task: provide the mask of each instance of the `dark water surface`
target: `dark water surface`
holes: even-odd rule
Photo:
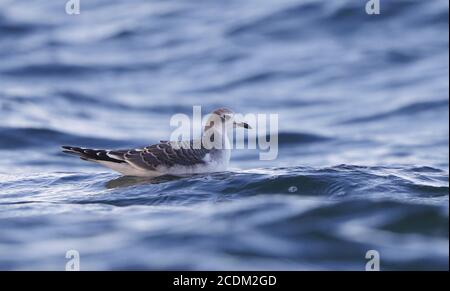
[[[380,252],[382,270],[449,269],[449,76],[448,1],[381,1],[381,15],[366,15],[363,1],[232,0],[228,1],[153,1],[81,0],[81,15],[71,17],[64,12],[65,1],[0,1],[0,269],[64,270],[66,250],[74,249],[80,252],[82,270],[140,269],[227,269],[364,270],[368,249]],[[98,166],[61,154],[60,144],[113,148],[144,145],[170,137],[169,118],[176,113],[191,114],[193,105],[202,105],[205,112],[224,105],[243,113],[279,113],[279,155],[275,161],[260,161],[255,150],[234,151],[230,172],[181,178],[164,177],[153,180],[120,176]]]

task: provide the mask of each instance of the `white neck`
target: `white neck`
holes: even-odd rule
[[[230,150],[231,149],[231,145],[228,136],[227,129],[224,125],[222,128],[218,128],[215,126],[212,127],[205,127],[205,129],[202,135],[202,140],[204,137],[207,142],[209,137],[215,136],[214,137],[214,142],[220,143],[221,146],[216,149],[226,150]],[[222,124],[218,125],[222,127]]]

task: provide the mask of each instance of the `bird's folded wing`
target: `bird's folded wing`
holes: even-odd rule
[[[155,170],[159,166],[171,167],[176,165],[189,166],[205,163],[204,158],[211,151],[198,145],[197,141],[183,142],[172,142],[164,141],[164,142],[146,147],[141,149],[137,149],[125,151],[109,151],[108,154],[111,158],[122,160],[136,167],[149,170]]]

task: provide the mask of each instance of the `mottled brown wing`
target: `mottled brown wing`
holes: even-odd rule
[[[144,148],[125,151],[111,151],[107,154],[111,157],[125,161],[135,166],[143,169],[154,170],[159,166],[172,167],[177,165],[188,166],[205,163],[204,158],[211,151],[202,147],[198,149],[193,147],[196,141],[192,141],[188,143],[184,143],[181,147],[181,143],[173,142],[164,142],[152,145]]]

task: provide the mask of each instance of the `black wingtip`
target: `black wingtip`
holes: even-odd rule
[[[63,153],[74,154],[78,155],[81,154],[82,154],[82,149],[80,148],[75,147],[71,146],[61,146],[62,150]]]

